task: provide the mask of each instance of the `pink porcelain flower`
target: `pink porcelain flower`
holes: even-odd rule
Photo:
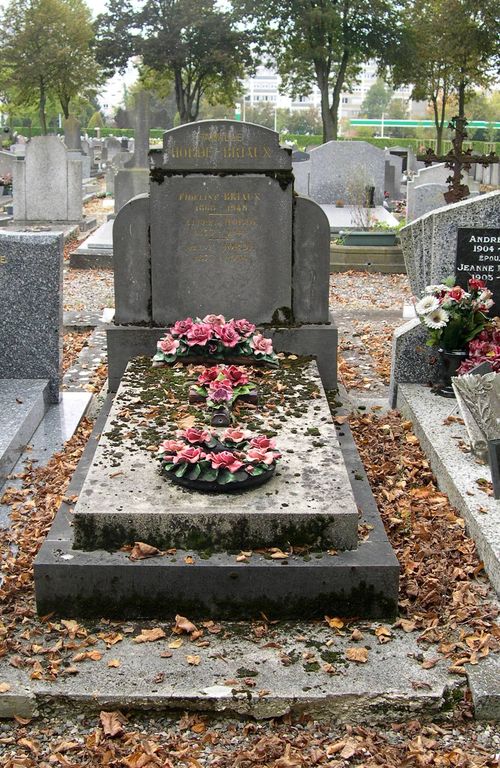
[[[273,348],[271,340],[266,338],[261,334],[255,334],[250,342],[250,347],[253,349],[256,356],[261,355],[269,355],[273,353]]]
[[[219,453],[212,453],[207,455],[207,459],[210,460],[213,469],[226,469],[233,473],[239,470],[244,465],[231,451],[223,451]]]
[[[204,369],[198,378],[198,383],[203,386],[209,384],[215,380],[219,374],[219,368],[216,366],[212,366]]]
[[[212,328],[207,324],[202,323],[198,324],[194,324],[187,332],[187,340],[188,346],[205,346],[208,341],[212,338]]]
[[[185,336],[189,330],[190,330],[194,323],[193,322],[193,318],[189,317],[185,319],[178,321],[174,324],[170,330],[172,335],[177,336]]]
[[[182,432],[182,436],[191,444],[202,443],[209,441],[211,436],[210,433],[202,428],[191,427]]]
[[[207,314],[203,319],[203,323],[207,324],[214,328],[222,326],[226,323],[225,317],[223,315]]]
[[[216,380],[216,381],[211,382],[209,389],[209,398],[214,402],[227,402],[231,400],[233,396],[233,391],[230,382],[226,381],[220,381]]]
[[[160,340],[159,340],[157,344],[157,348],[162,352],[169,355],[175,353],[180,344],[178,340],[174,339],[172,335],[168,334]]]
[[[223,435],[223,440],[229,440],[235,443],[238,443],[246,441],[251,437],[251,431],[237,428],[227,428]]]
[[[239,333],[235,330],[232,324],[226,323],[228,324],[213,328],[216,335],[222,342],[225,347],[232,348],[236,346],[240,341],[240,337]]]
[[[230,380],[233,386],[243,386],[249,382],[249,377],[246,369],[242,367],[234,365],[232,365],[225,368],[224,371],[225,376]]]
[[[256,330],[256,326],[245,319],[241,319],[233,321],[233,325],[240,335],[244,337],[248,337],[252,335]]]
[[[184,463],[190,463],[194,464],[206,457],[206,453],[199,448],[192,446],[187,446],[178,452],[173,458],[173,464]]]
[[[256,448],[251,448],[247,451],[246,456],[247,460],[249,460],[270,465],[273,463],[278,456],[272,452],[269,452],[264,449]]]
[[[163,441],[160,445],[159,450],[160,450],[168,454],[174,454],[182,450],[185,446],[183,442],[179,440],[174,440],[170,439]]]
[[[263,435],[259,435],[250,440],[250,446],[266,451],[275,448],[275,440],[267,437]]]

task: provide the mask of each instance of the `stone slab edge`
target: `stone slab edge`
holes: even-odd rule
[[[473,702],[476,719],[483,720],[500,721],[500,655],[489,657],[479,664],[474,666],[467,664],[466,669]]]
[[[48,380],[29,380],[30,385],[35,387],[39,386],[39,390],[28,411],[23,414],[21,422],[17,426],[17,430],[12,436],[9,443],[5,448],[4,452],[0,454],[0,485],[6,479],[7,475],[11,472],[43,418],[48,406],[49,396],[49,384]],[[20,379],[19,384],[20,394],[22,391],[22,385],[24,380]]]
[[[445,446],[441,445],[438,436],[438,431],[443,429],[442,420],[439,416],[431,419],[432,426],[422,423],[421,415],[416,406],[419,390],[425,392],[423,387],[413,384],[399,384],[397,406],[404,416],[413,422],[413,430],[419,439],[422,447],[438,480],[438,485],[448,496],[451,504],[458,510],[465,520],[468,533],[474,540],[488,576],[495,591],[500,595],[500,552],[485,529],[490,513],[497,514],[500,509],[500,504],[484,494],[483,505],[487,514],[478,511],[478,498],[474,495],[468,495],[464,487],[459,487],[456,478],[464,479],[469,473],[469,468],[477,468],[477,478],[489,474],[489,470],[468,460],[456,444],[457,440],[451,439],[445,441]],[[452,410],[454,401],[446,399],[448,415]],[[425,413],[429,416],[429,401],[422,406]]]

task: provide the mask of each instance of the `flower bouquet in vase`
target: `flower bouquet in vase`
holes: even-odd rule
[[[469,343],[489,325],[490,319],[486,316],[493,304],[492,295],[482,280],[469,279],[467,292],[462,287],[452,284],[454,279],[450,278],[442,284],[426,286],[424,295],[415,306],[416,313],[428,333],[427,346],[436,347],[442,359],[443,377],[435,392],[446,397],[454,397],[451,379],[467,356]]]

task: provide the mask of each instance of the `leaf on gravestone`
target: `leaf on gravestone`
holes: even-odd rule
[[[10,691],[11,689],[11,685],[8,683],[1,683],[0,681],[0,693],[4,693]]]
[[[186,659],[189,665],[197,666],[200,664],[201,658],[199,655],[188,655],[187,654]]]
[[[104,735],[113,738],[120,735],[124,732],[123,726],[127,721],[124,715],[118,711],[106,712],[108,711],[100,711],[100,719],[103,729]]]
[[[183,429],[187,429],[191,427],[193,427],[196,422],[196,416],[192,415],[187,415],[177,421],[177,426]]]
[[[133,643],[138,643],[153,642],[166,637],[165,633],[162,629],[158,627],[159,628],[147,629],[143,629],[139,635],[133,638]]]
[[[112,659],[110,660],[109,660],[107,665],[109,669],[110,668],[117,668],[121,666],[121,663],[119,659]]]
[[[363,633],[359,630],[360,629],[355,628],[352,633],[350,639],[354,641],[359,641],[363,639],[364,637]]]
[[[80,628],[77,622],[73,620],[61,620],[61,624],[68,630],[68,634],[70,639],[75,639],[76,635]]]
[[[188,555],[184,557],[184,561],[187,565],[191,565],[195,564],[195,560],[192,556]]]
[[[130,560],[140,560],[156,556],[157,555],[161,555],[162,553],[159,549],[153,546],[143,542],[135,542],[129,556]]]
[[[413,631],[416,629],[416,625],[414,621],[409,620],[405,619],[399,619],[395,624],[395,626],[400,627],[402,628],[404,632],[408,633]]]
[[[275,551],[273,551],[271,555],[271,559],[287,559],[290,555],[283,552],[283,551],[279,549],[275,549]]]
[[[175,626],[173,631],[176,633],[180,633],[185,632],[189,634],[193,633],[198,631],[196,626],[188,619],[180,615],[175,615]]]
[[[347,648],[346,652],[346,656],[348,660],[353,661],[357,663],[366,663],[368,659],[368,649],[361,647],[353,647],[351,648]]]
[[[375,629],[375,634],[378,638],[378,642],[382,644],[390,641],[392,637],[392,633],[389,628],[384,626],[380,626]]]

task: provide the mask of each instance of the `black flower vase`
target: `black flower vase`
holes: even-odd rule
[[[457,375],[457,371],[463,361],[467,358],[468,352],[465,350],[454,350],[438,349],[441,361],[441,378],[440,382],[435,389],[435,393],[441,396],[454,399],[455,395],[452,385],[451,378]]]

